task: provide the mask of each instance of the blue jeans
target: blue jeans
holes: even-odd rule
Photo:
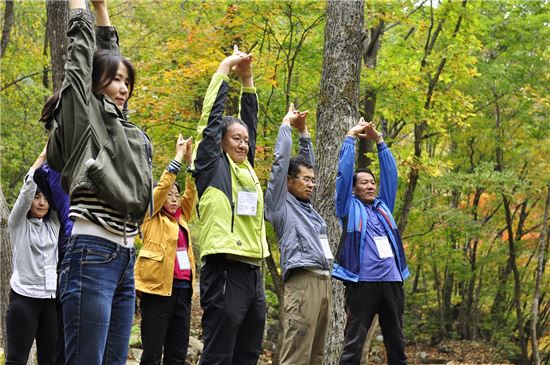
[[[63,310],[66,364],[104,365],[126,364],[128,347],[135,306],[134,272],[135,250],[123,247],[111,241],[96,236],[78,235],[71,237],[61,267],[59,278],[59,289]]]

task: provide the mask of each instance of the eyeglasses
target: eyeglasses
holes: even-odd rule
[[[298,176],[292,176],[292,178],[299,179],[308,184],[316,185],[316,179],[308,176],[304,177]]]
[[[236,137],[234,137],[232,138],[235,143],[235,144],[239,145],[244,144],[242,145],[248,146],[249,141],[247,140],[249,139],[243,139]]]
[[[167,196],[167,199],[170,200],[180,200],[180,196],[179,194],[177,195],[173,195],[169,193]]]

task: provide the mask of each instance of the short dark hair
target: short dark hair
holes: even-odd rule
[[[223,116],[222,119],[222,138],[223,138],[230,126],[234,124],[239,124],[245,127],[248,133],[248,127],[241,119],[231,116]]]
[[[360,173],[367,173],[371,175],[374,179],[376,182],[376,178],[375,176],[371,170],[367,168],[359,168],[354,172],[352,186],[355,187],[357,178],[357,175]]]
[[[313,166],[309,160],[303,155],[298,155],[296,156],[295,156],[290,159],[288,171],[288,175],[292,177],[296,177],[300,171],[300,166],[304,166],[306,168],[313,169]]]
[[[135,76],[135,70],[131,62],[125,58],[108,50],[98,50],[94,53],[92,73],[92,92],[97,93],[108,85],[113,80],[117,73],[118,68],[121,63],[127,68],[129,85],[128,86],[128,100],[131,96],[134,88]]]

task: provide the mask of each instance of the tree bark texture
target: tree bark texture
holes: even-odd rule
[[[541,365],[541,359],[538,346],[538,338],[537,331],[539,308],[541,293],[541,284],[544,273],[544,270],[546,262],[546,254],[548,249],[549,239],[549,233],[550,229],[549,225],[550,197],[550,185],[547,185],[547,195],[543,219],[543,223],[539,240],[538,255],[538,260],[536,274],[536,279],[532,307],[531,312],[530,331],[532,354],[532,363],[536,365]]]
[[[68,24],[68,5],[66,0],[47,0],[46,3],[47,16],[46,33],[50,47],[50,56],[52,68],[53,88],[54,92],[60,89],[64,76],[64,67],[66,59],[67,45],[67,36],[66,36]]]
[[[3,56],[9,42],[10,33],[13,25],[14,17],[14,0],[6,0],[5,2],[4,21],[1,38],[0,43],[0,59]]]
[[[385,22],[381,19],[376,27],[371,27],[368,32],[363,47],[363,60],[368,72],[372,72],[376,68],[378,52],[380,45],[380,39],[383,34]],[[364,119],[369,122],[374,120],[374,116],[377,97],[376,91],[372,87],[372,85],[367,85],[364,106]],[[370,158],[367,158],[366,154],[374,151],[374,145],[373,141],[368,141],[361,139],[359,142],[357,168],[368,168],[372,162]]]
[[[364,28],[364,1],[327,1],[323,66],[317,115],[317,152],[316,173],[319,183],[314,198],[314,205],[327,222],[328,234],[333,252],[336,252],[341,230],[335,215],[335,206],[334,197],[339,148],[348,130],[359,120],[359,87],[363,41],[365,35]],[[343,284],[339,281],[333,280],[333,311],[326,344],[325,364],[330,365],[337,364],[341,353],[344,327],[346,319]]]
[[[0,347],[6,349],[6,314],[9,301],[10,285],[10,281],[12,270],[12,248],[9,235],[8,226],[8,221],[9,211],[1,185],[0,187],[0,233],[1,237],[0,244]]]

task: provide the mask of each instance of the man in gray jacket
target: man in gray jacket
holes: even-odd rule
[[[275,147],[275,157],[265,198],[265,218],[272,223],[278,237],[281,265],[285,291],[284,298],[284,311],[283,344],[281,352],[281,365],[321,364],[323,360],[324,348],[331,306],[331,291],[330,268],[332,264],[332,254],[329,247],[326,232],[326,225],[323,219],[311,205],[310,198],[315,184],[314,171],[314,156],[310,137],[305,121],[308,112],[298,112],[292,104],[281,125]],[[292,126],[300,132],[299,144],[300,150],[298,155],[291,159],[292,143]]]

